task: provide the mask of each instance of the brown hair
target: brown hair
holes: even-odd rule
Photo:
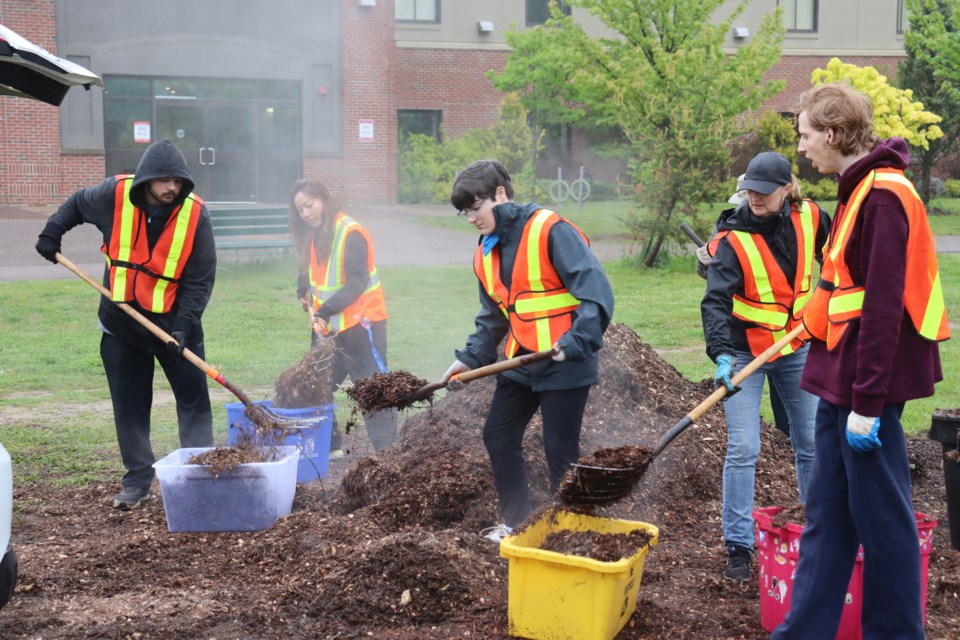
[[[810,125],[818,131],[833,130],[836,138],[828,145],[846,156],[853,155],[871,150],[877,141],[872,125],[873,105],[872,100],[866,95],[845,82],[835,82],[810,89],[801,95],[794,110],[795,120],[798,120],[800,113],[806,111]]]
[[[791,173],[791,181],[792,189],[789,198],[791,202],[798,205],[802,204],[803,200],[801,185],[798,178],[795,174]]]
[[[318,259],[322,262],[326,260],[332,250],[334,223],[341,208],[341,203],[321,181],[310,179],[301,179],[294,184],[290,191],[289,210],[289,230],[291,239],[297,250],[299,261],[299,268],[301,273],[306,273],[309,266],[311,242],[315,241],[318,253]],[[303,193],[311,197],[319,199],[323,202],[323,218],[321,226],[315,229],[306,223],[300,216],[294,200],[298,193]]]

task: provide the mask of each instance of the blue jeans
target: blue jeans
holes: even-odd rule
[[[764,380],[768,379],[780,396],[789,417],[791,443],[795,452],[796,473],[801,504],[805,503],[807,484],[813,462],[815,422],[818,398],[798,387],[807,355],[808,347],[804,346],[796,352],[766,363],[741,383],[741,390],[723,402],[728,431],[726,456],[723,471],[723,491],[722,524],[725,542],[752,549],[754,538],[754,525],[752,514],[754,504],[755,472],[760,449],[760,406]],[[737,352],[737,373],[755,358],[747,352]]]

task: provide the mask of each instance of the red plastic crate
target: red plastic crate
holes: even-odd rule
[[[766,507],[753,510],[756,527],[759,573],[759,592],[761,625],[766,631],[771,631],[784,620],[789,607],[803,526],[789,522],[783,527],[774,526],[773,519],[784,507]],[[863,553],[860,548],[851,578],[836,640],[862,640],[861,622]],[[932,533],[938,522],[925,514],[917,512],[918,537],[921,555],[921,593],[922,615],[925,622],[928,564],[932,543]]]

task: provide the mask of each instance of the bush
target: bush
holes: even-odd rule
[[[945,188],[950,197],[960,197],[960,179],[949,179],[944,182]]]
[[[517,201],[534,201],[543,196],[535,181],[533,162],[528,159],[535,144],[539,152],[539,140],[535,142],[527,121],[527,115],[516,96],[507,96],[501,104],[499,122],[487,129],[473,129],[456,139],[439,143],[429,136],[412,135],[401,145],[398,158],[398,202],[419,204],[448,202],[456,172],[479,159],[496,159],[506,167],[511,176]]]
[[[837,181],[831,178],[824,178],[816,182],[812,182],[800,179],[802,197],[818,202],[825,201],[836,200],[838,185]]]

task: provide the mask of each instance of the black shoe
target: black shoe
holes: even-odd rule
[[[750,575],[750,570],[751,552],[748,548],[732,544],[727,546],[727,560],[724,574],[725,578],[733,580],[742,581],[749,579]]]
[[[125,487],[120,493],[115,496],[113,504],[114,508],[122,510],[129,510],[137,507],[141,502],[150,498],[149,489],[140,489],[132,487]]]

